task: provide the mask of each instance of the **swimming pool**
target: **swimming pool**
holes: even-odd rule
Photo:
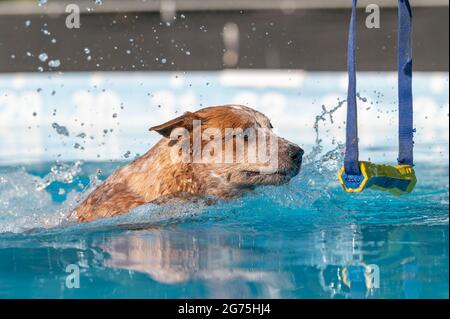
[[[449,208],[448,131],[448,92],[437,84],[430,89],[424,87],[439,78],[448,88],[448,74],[422,74],[417,77],[416,105],[428,104],[428,110],[418,110],[416,148],[418,184],[413,194],[397,197],[371,191],[356,195],[344,194],[337,182],[336,174],[342,162],[342,111],[339,107],[346,86],[338,87],[344,74],[311,74],[280,72],[270,84],[254,81],[235,83],[229,74],[188,74],[182,81],[174,75],[142,74],[133,79],[118,75],[101,80],[95,74],[71,75],[58,79],[42,76],[0,76],[0,84],[10,83],[8,97],[2,96],[3,118],[0,165],[0,297],[55,298],[448,298],[448,212]],[[282,135],[292,139],[307,150],[302,171],[286,186],[261,188],[239,200],[218,203],[213,206],[180,204],[176,202],[163,206],[147,205],[134,210],[128,215],[81,225],[70,224],[64,216],[76,199],[137,153],[141,153],[153,143],[152,138],[137,130],[165,118],[154,113],[161,109],[170,116],[181,110],[180,102],[174,101],[170,112],[164,109],[170,102],[169,87],[196,91],[191,102],[206,105],[222,104],[225,98],[267,108]],[[392,162],[395,157],[395,88],[389,80],[393,74],[367,74],[362,78],[361,103],[369,114],[363,115],[363,158]],[[116,97],[110,116],[90,119],[95,125],[89,132],[99,144],[83,140],[76,128],[89,121],[89,113],[71,112],[72,96],[84,105],[99,105],[102,110],[111,100],[91,104],[90,98],[101,96],[104,92]],[[134,121],[140,106],[150,121]],[[139,104],[148,95],[153,107]],[[73,268],[79,273],[79,283],[72,280]],[[13,117],[14,112],[30,115],[25,119]],[[20,103],[11,111],[11,96]],[[140,87],[139,82],[158,91],[152,92]],[[241,74],[241,80],[255,75]],[[277,104],[282,111],[268,107]],[[26,103],[29,95],[35,104]],[[56,129],[52,123],[67,129]]]

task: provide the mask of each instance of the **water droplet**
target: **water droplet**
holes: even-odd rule
[[[56,59],[57,60],[51,60],[48,62],[48,66],[54,68],[56,68],[60,66],[61,64],[60,60]]]
[[[41,62],[43,62],[47,61],[48,57],[49,56],[45,53],[41,53],[38,57]]]
[[[65,126],[61,126],[55,122],[55,123],[52,124],[52,127],[56,130],[57,134],[67,136],[69,136],[69,132],[67,128]]]

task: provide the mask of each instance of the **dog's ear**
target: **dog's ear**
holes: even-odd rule
[[[181,116],[171,120],[163,124],[156,126],[150,128],[149,131],[155,131],[167,138],[169,138],[172,131],[176,128],[181,127],[186,129],[190,131],[193,129],[193,121],[196,120],[202,120],[199,116],[194,113],[190,112],[186,112]]]

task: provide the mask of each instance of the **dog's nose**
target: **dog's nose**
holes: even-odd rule
[[[297,163],[301,162],[303,154],[304,154],[304,150],[297,145],[291,145],[289,150],[289,154],[292,160]]]

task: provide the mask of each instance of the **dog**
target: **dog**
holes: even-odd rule
[[[264,114],[246,106],[233,105],[207,107],[194,112],[188,112],[172,120],[149,129],[162,135],[162,139],[144,155],[114,172],[77,207],[69,215],[80,222],[87,222],[100,218],[116,216],[127,212],[134,208],[147,203],[163,204],[172,199],[187,199],[195,197],[208,197],[220,199],[230,199],[238,197],[257,186],[268,185],[279,185],[287,183],[299,173],[304,152],[299,146],[280,137],[273,133],[273,127],[270,121]]]

